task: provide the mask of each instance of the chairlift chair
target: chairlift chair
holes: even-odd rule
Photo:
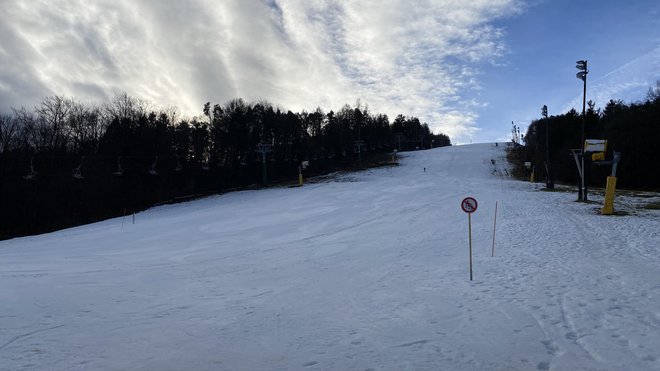
[[[117,162],[117,170],[111,174],[118,177],[119,177],[123,176],[124,172],[124,170],[121,165],[121,156],[119,156]]]
[[[36,178],[37,173],[35,172],[33,164],[34,156],[32,156],[30,162],[30,172],[22,177],[26,180],[35,180]]]
[[[78,167],[74,168],[72,171],[72,176],[73,178],[81,180],[85,178],[84,177],[81,171],[81,168],[84,162],[85,157],[83,156],[82,155],[81,161]]]
[[[155,156],[155,158],[154,163],[153,163],[148,171],[148,174],[153,176],[157,176],[158,174],[157,170],[156,172],[156,167],[158,160],[158,156]]]
[[[174,169],[175,172],[180,172],[183,168],[181,164],[180,159],[178,155],[178,154],[174,156],[176,156],[177,164],[177,165]]]

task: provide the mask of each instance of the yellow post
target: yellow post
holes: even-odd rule
[[[613,176],[608,176],[607,179],[605,195],[604,205],[601,211],[601,215],[614,215],[614,210],[613,205],[615,194],[616,182],[617,178]]]
[[[534,171],[533,169],[530,177],[530,182],[534,183],[535,181]]]

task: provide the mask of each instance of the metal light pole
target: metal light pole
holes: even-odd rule
[[[549,137],[549,123],[548,118],[547,107],[545,104],[542,108],[542,114],[545,120],[546,132],[546,189],[554,189],[554,184],[551,179],[550,166],[550,160]]]
[[[578,201],[587,201],[587,191],[585,179],[586,177],[586,169],[584,163],[585,154],[584,150],[585,136],[586,91],[586,83],[588,71],[587,64],[587,60],[577,60],[576,63],[576,68],[580,70],[575,76],[583,81],[583,104],[582,117],[581,140],[580,146],[581,152],[581,184],[580,191],[578,197]]]

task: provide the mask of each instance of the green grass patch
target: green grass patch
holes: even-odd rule
[[[649,203],[645,205],[644,204],[644,209],[656,210],[660,210],[660,201],[657,202]]]

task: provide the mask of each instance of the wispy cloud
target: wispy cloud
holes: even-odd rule
[[[83,100],[104,100],[115,91],[121,90],[163,105],[176,105],[189,114],[198,114],[205,101],[220,102],[236,97],[252,100],[265,99],[295,110],[322,108],[336,109],[345,103],[352,104],[359,99],[379,113],[413,115],[455,138],[469,138],[476,130],[477,108],[485,103],[463,98],[471,91],[479,88],[479,64],[496,62],[506,49],[503,32],[493,25],[493,21],[519,13],[522,7],[517,0],[478,0],[467,2],[455,0],[332,1],[262,0],[133,1],[103,0],[92,2],[81,0],[29,1],[4,1],[0,16],[0,107],[36,104],[41,97],[51,94],[73,95]]]
[[[604,107],[610,99],[618,100],[622,100],[626,102],[631,102],[643,100],[648,89],[656,86],[656,81],[660,81],[660,47],[659,47],[647,53],[592,81],[587,80],[587,100],[593,100],[597,107]],[[575,98],[565,106],[565,111],[575,108],[580,112],[582,105],[582,97],[580,96]]]

